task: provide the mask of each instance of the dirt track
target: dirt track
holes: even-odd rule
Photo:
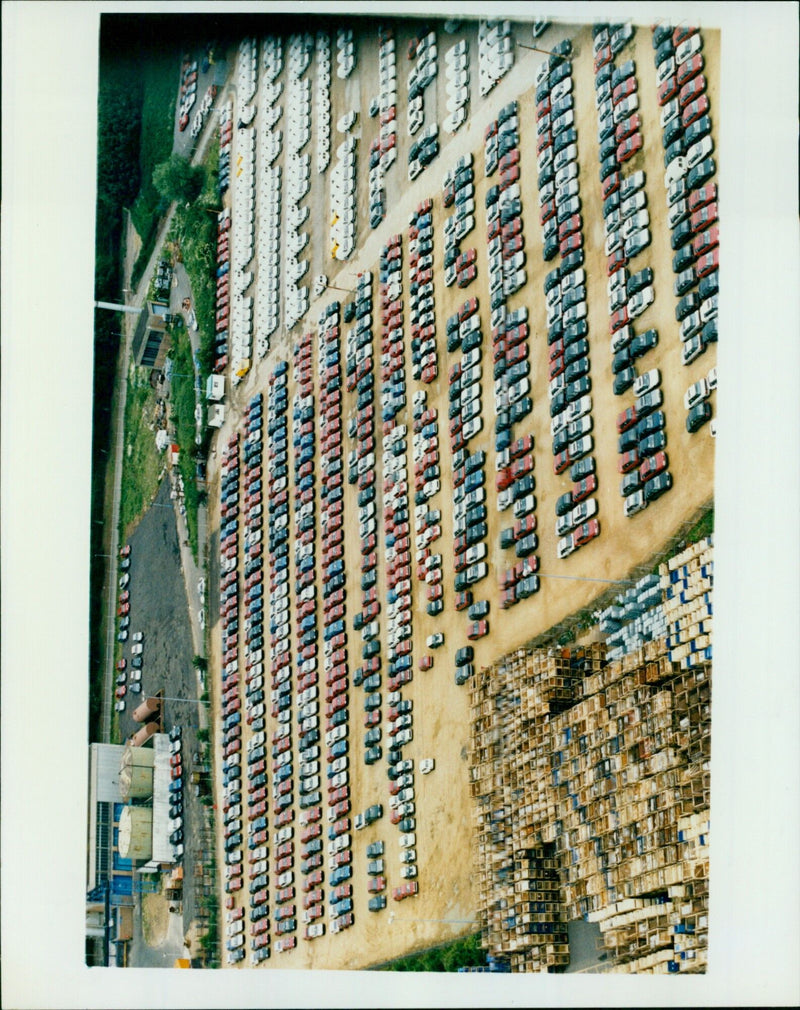
[[[542,262],[536,181],[534,70],[542,56],[517,47],[515,70],[484,100],[477,98],[477,32],[439,33],[440,77],[426,92],[426,123],[444,119],[444,50],[466,34],[470,39],[472,86],[471,119],[452,139],[440,134],[444,151],[413,185],[407,184],[406,73],[405,49],[412,30],[406,22],[398,32],[398,158],[388,177],[389,215],[376,233],[362,225],[354,258],[340,267],[319,258],[315,234],[308,277],[325,268],[333,284],[350,288],[359,269],[372,269],[377,314],[377,260],[381,245],[393,232],[407,233],[409,212],[427,195],[434,199],[434,244],[437,333],[444,334],[444,321],[468,297],[479,296],[484,339],[483,430],[469,448],[485,450],[490,575],[476,587],[475,598],[490,600],[490,635],[475,644],[476,664],[482,665],[540,634],[609,589],[604,580],[624,579],[632,568],[645,562],[712,494],[714,444],[707,427],[691,437],[685,432],[683,391],[717,362],[713,347],[688,368],[681,366],[668,230],[654,64],[649,30],[643,27],[616,61],[636,57],[644,151],[626,167],[626,174],[645,166],[653,242],[632,268],[654,267],[656,300],[636,324],[637,333],[653,325],[659,329],[659,346],[640,360],[639,369],[661,368],[673,489],[634,519],[624,518],[619,490],[616,415],[633,402],[633,395],[613,396],[590,29],[577,34],[573,68],[585,242],[595,451],[601,536],[563,562],[556,559],[554,500],[570,486],[567,473],[557,478],[552,471],[543,277],[554,264]],[[453,655],[466,641],[467,614],[453,610],[452,519],[449,507],[453,463],[447,439],[447,371],[457,356],[439,347],[439,380],[427,387],[429,406],[438,405],[443,489],[429,504],[443,511],[443,535],[436,545],[444,557],[445,612],[436,619],[424,614],[424,587],[415,581],[414,680],[403,692],[414,701],[414,740],[406,749],[409,758],[436,757],[436,769],[430,776],[415,775],[419,895],[376,914],[367,912],[365,844],[379,837],[385,841],[388,893],[400,882],[396,828],[385,817],[353,838],[355,927],[307,944],[299,927],[298,948],[263,963],[270,967],[360,968],[473,930],[476,902],[471,853],[472,818],[466,750],[469,735],[467,690],[453,684]],[[516,560],[499,546],[499,531],[510,524],[510,513],[496,510],[488,277],[484,201],[486,189],[497,180],[484,179],[482,142],[484,127],[512,97],[520,98],[521,184],[528,283],[507,305],[529,307],[532,412],[514,434],[533,433],[541,582],[539,593],[509,610],[500,610],[497,574]],[[465,290],[445,287],[441,273],[443,241],[442,175],[466,149],[475,153],[476,226],[461,248],[477,248],[478,278]],[[351,795],[353,814],[376,801],[389,806],[384,762],[369,768],[363,764],[363,688],[350,689]],[[273,341],[274,352],[236,389],[218,447],[236,427],[248,397],[265,386],[273,361],[289,357],[294,335]],[[345,534],[349,621],[360,607],[358,541],[352,529]],[[368,109],[378,72],[368,61],[377,48],[373,34],[358,44],[361,111]],[[378,126],[364,114],[359,118],[360,215],[364,220],[368,148]],[[327,193],[312,170],[311,220],[320,222],[320,248],[327,249]],[[718,35],[706,30],[704,37],[712,116],[717,104]],[[354,103],[351,82],[340,82],[333,74],[332,146],[336,146],[335,122]],[[428,634],[443,630],[446,644],[436,653],[433,670],[423,673],[416,668]],[[346,293],[331,290],[309,309],[306,329],[312,329],[322,307]],[[359,663],[360,635],[350,632],[350,669]],[[211,671],[219,671],[219,626],[212,636]],[[345,515],[356,514],[355,488],[345,485]],[[212,490],[209,529],[219,528],[219,502]],[[538,44],[551,48],[565,33],[552,27]],[[343,429],[356,395],[344,393]],[[519,26],[516,37],[529,43],[530,30]],[[410,380],[410,340],[407,320],[407,374]],[[403,279],[406,305],[409,279],[406,266]],[[407,402],[418,385],[410,381]],[[343,452],[352,446],[345,434]]]

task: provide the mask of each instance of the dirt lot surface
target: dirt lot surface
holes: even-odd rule
[[[714,443],[707,426],[694,436],[686,434],[683,393],[717,362],[713,347],[688,368],[681,365],[663,177],[661,132],[650,31],[643,27],[617,59],[636,58],[644,150],[625,168],[625,174],[645,167],[653,244],[635,260],[631,269],[654,268],[656,301],[636,323],[636,332],[657,326],[660,344],[639,361],[639,371],[659,367],[662,373],[672,490],[633,519],[625,519],[619,489],[616,416],[633,402],[633,394],[613,395],[590,29],[550,28],[537,44],[548,50],[565,36],[574,36],[573,74],[585,243],[595,451],[601,536],[564,561],[557,560],[554,502],[571,485],[567,474],[553,474],[548,393],[546,318],[542,278],[558,261],[543,263],[538,216],[534,74],[543,54],[517,47],[515,69],[485,98],[478,97],[477,26],[464,25],[452,36],[439,30],[439,76],[425,93],[426,124],[445,118],[444,51],[461,38],[469,39],[471,82],[470,120],[452,138],[440,131],[443,152],[413,184],[407,182],[406,49],[415,25],[404,21],[396,30],[398,78],[398,157],[387,178],[389,214],[376,233],[367,227],[367,153],[379,126],[365,114],[377,86],[377,39],[373,28],[356,39],[358,62],[352,78],[344,83],[335,77],[335,45],[332,52],[332,150],[339,144],[334,124],[350,108],[358,109],[359,228],[356,254],[341,267],[327,258],[328,192],[316,170],[313,138],[309,267],[308,279],[324,270],[337,288],[353,288],[358,270],[373,270],[373,320],[378,316],[378,259],[381,247],[394,232],[403,232],[406,253],[409,215],[423,198],[433,197],[436,330],[443,340],[445,319],[468,297],[480,298],[483,341],[483,431],[470,442],[470,450],[486,450],[489,576],[473,588],[475,599],[489,599],[490,634],[475,644],[475,664],[486,665],[587,605],[652,555],[713,494]],[[428,406],[438,406],[443,489],[428,504],[443,511],[442,537],[434,546],[444,557],[445,611],[436,619],[425,614],[424,585],[414,580],[413,681],[403,691],[413,702],[413,738],[403,756],[436,758],[436,768],[430,776],[415,775],[419,895],[395,904],[390,890],[399,884],[398,829],[389,823],[386,764],[363,765],[363,688],[350,688],[351,814],[375,802],[384,803],[385,817],[353,837],[354,927],[307,943],[298,924],[298,947],[262,963],[268,967],[361,968],[475,930],[477,893],[472,870],[472,817],[467,759],[468,692],[453,683],[453,656],[466,641],[467,614],[454,611],[451,493],[452,459],[447,432],[447,372],[457,357],[439,344],[439,380],[424,388],[411,380],[407,264],[403,269],[407,349],[408,407],[396,419],[411,426],[410,407],[414,389],[427,388]],[[515,428],[515,436],[533,433],[541,584],[539,593],[505,612],[499,608],[498,573],[517,560],[499,547],[499,530],[511,524],[511,513],[496,510],[493,393],[484,199],[487,188],[498,180],[483,177],[483,132],[504,103],[519,98],[521,188],[528,281],[508,302],[507,308],[529,307],[532,413]],[[466,290],[444,287],[443,234],[442,176],[466,150],[474,153],[476,226],[460,247],[477,249],[478,277]],[[217,452],[237,427],[249,396],[265,387],[274,362],[291,358],[291,347],[302,328],[273,339],[271,352],[233,393]],[[366,843],[381,838],[384,842],[389,903],[381,913],[368,913]],[[354,528],[345,533],[348,623],[359,608],[359,544]],[[718,35],[706,30],[704,51],[712,117],[717,106]],[[425,638],[436,630],[446,635],[431,670],[420,673],[416,662],[426,651]],[[333,289],[311,305],[303,331],[314,329],[319,312],[336,297],[346,303],[348,294]],[[220,657],[219,622],[212,621],[211,683],[218,684]],[[212,464],[209,530],[219,527],[218,474]],[[351,670],[360,662],[360,636],[350,631],[348,649]],[[345,484],[345,515],[356,518],[356,488]],[[343,392],[343,426],[355,407],[355,394]],[[383,633],[385,645],[384,559],[379,557]],[[517,42],[532,42],[528,25],[514,28]],[[374,323],[376,361],[381,351],[378,322]],[[379,445],[376,489],[382,485]],[[216,582],[212,573],[209,599],[214,600]],[[300,883],[298,842],[295,884]],[[345,432],[343,453],[353,447]],[[246,886],[238,901],[247,906]]]

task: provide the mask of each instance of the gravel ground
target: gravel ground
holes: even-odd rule
[[[125,712],[120,714],[120,735],[126,740],[138,727],[131,716],[140,699],[159,690],[164,693],[164,731],[177,725],[182,726],[185,779],[191,772],[193,755],[197,749],[198,712],[196,675],[192,666],[193,646],[182,568],[176,516],[170,500],[170,481],[165,477],[152,505],[131,537],[131,631],[144,631],[143,694],[130,696]],[[195,899],[193,867],[202,844],[203,809],[189,786],[184,791],[185,872],[183,906],[185,931],[193,918],[196,905]],[[130,663],[130,638],[123,653]],[[146,587],[146,591],[136,591],[139,586]]]

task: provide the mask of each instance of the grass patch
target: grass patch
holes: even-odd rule
[[[189,277],[200,342],[199,356],[202,389],[213,364],[213,346],[215,334],[216,290],[216,259],[215,255],[217,232],[216,212],[218,207],[217,181],[219,158],[219,141],[217,135],[209,145],[204,163],[206,178],[204,189],[197,201],[188,207],[176,206],[170,237],[171,246],[175,255],[181,259]]]
[[[395,971],[404,971],[455,972],[461,967],[486,965],[486,955],[481,946],[481,934],[477,933],[456,940],[450,943],[398,959],[385,966],[380,970]]]
[[[124,544],[132,527],[141,517],[157,491],[163,462],[155,445],[155,395],[149,383],[146,370],[133,368],[128,378],[124,433],[124,442],[120,502],[119,529],[120,544]]]
[[[694,544],[704,539],[713,533],[714,529],[714,522],[715,512],[713,504],[709,509],[691,529],[685,537],[687,544]]]
[[[152,183],[152,173],[156,165],[167,160],[172,153],[175,109],[178,82],[179,52],[167,46],[164,50],[151,56],[142,66],[143,94],[141,120],[141,136],[139,156],[141,184],[138,196],[131,209],[132,222],[142,241],[142,246],[132,271],[132,287],[137,286],[153,251],[159,222],[167,207]]]
[[[172,334],[172,348],[170,353],[173,369],[171,383],[171,419],[174,425],[176,441],[180,448],[178,465],[183,481],[187,526],[190,545],[196,562],[198,557],[198,492],[195,477],[196,426],[194,416],[196,402],[193,358],[188,333],[180,320],[174,326]]]

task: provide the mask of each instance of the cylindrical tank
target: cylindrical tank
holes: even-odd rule
[[[160,700],[156,697],[151,696],[145,699],[135,710],[133,714],[134,721],[139,722],[144,722],[151,719],[159,713],[160,709]]]
[[[141,727],[129,741],[135,747],[141,747],[153,736],[158,732],[158,723],[150,722]]]
[[[152,821],[153,815],[152,808],[125,806],[120,816],[118,838],[118,849],[121,857],[135,861],[146,861],[152,858]]]
[[[133,747],[129,741],[124,751],[120,767],[119,782],[120,793],[124,801],[139,799],[146,799],[152,795],[153,787],[153,776],[154,752],[151,748]]]

